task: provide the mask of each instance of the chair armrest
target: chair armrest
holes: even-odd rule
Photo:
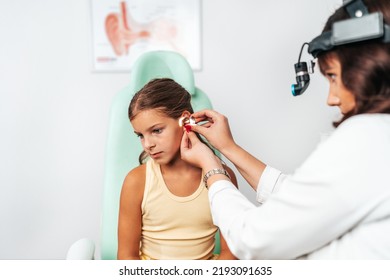
[[[66,260],[94,260],[95,246],[94,242],[88,238],[84,238],[79,240],[72,244],[67,253]]]

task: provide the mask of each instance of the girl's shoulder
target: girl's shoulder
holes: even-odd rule
[[[142,164],[138,166],[129,171],[127,175],[125,180],[127,179],[136,180],[141,179],[145,179],[146,169],[146,164]]]
[[[146,164],[142,164],[142,165],[136,167],[129,172],[125,178],[123,184],[122,189],[122,193],[125,194],[138,195],[142,198],[145,186],[146,168]]]

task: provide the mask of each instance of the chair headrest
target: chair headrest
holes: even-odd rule
[[[171,51],[151,51],[141,55],[135,62],[131,74],[131,91],[134,93],[138,91],[149,81],[156,78],[171,78],[184,87],[191,95],[195,94],[195,90],[193,70],[186,59],[179,53]]]

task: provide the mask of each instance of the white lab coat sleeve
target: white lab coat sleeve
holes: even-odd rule
[[[265,173],[260,180],[258,194],[262,203],[259,207],[253,204],[229,181],[224,180],[215,182],[210,188],[209,197],[214,224],[219,227],[232,253],[240,259],[295,259],[319,250],[337,240],[361,222],[373,206],[370,198],[377,194],[372,191],[374,185],[381,189],[382,184],[372,184],[373,177],[379,176],[377,168],[385,169],[382,164],[376,165],[386,159],[381,152],[385,147],[383,137],[371,137],[380,130],[372,126],[370,122],[362,127],[360,118],[354,118],[341,125],[331,137],[317,148],[294,174],[286,176],[271,168],[266,168]]]
[[[344,214],[350,210],[343,200],[319,185],[311,184],[307,185],[300,182],[296,182],[287,176],[282,190],[270,196],[268,200],[260,206],[256,206],[252,203],[229,181],[223,180],[215,182],[210,189],[209,196],[214,225],[219,227],[232,253],[239,259],[294,259],[311,252],[337,237],[341,229],[336,225],[344,219]]]
[[[257,201],[262,204],[263,203],[267,200],[271,193],[278,192],[282,185],[282,183],[286,177],[286,175],[281,173],[281,171],[272,167],[268,166],[266,166],[259,181],[257,188]]]

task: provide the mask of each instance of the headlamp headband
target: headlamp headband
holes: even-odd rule
[[[348,0],[344,2],[343,6],[351,17],[352,18],[336,22],[332,26],[332,30],[323,33],[312,40],[309,44],[308,51],[313,57],[317,57],[319,53],[330,50],[337,46],[352,43],[376,39],[380,39],[384,43],[390,43],[390,26],[384,23],[382,12],[369,13],[367,8],[362,0]]]

